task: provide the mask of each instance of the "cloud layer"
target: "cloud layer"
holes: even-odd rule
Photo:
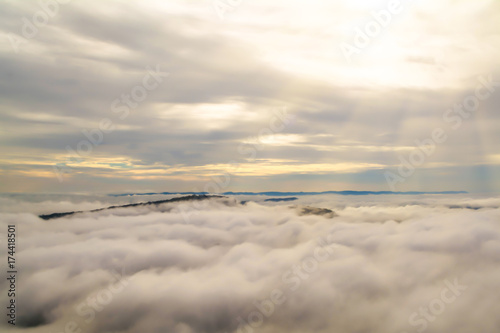
[[[301,197],[292,204],[265,202],[263,197],[242,205],[215,200],[198,205],[172,206],[169,213],[132,208],[45,221],[40,220],[35,214],[44,203],[80,209],[97,206],[95,198],[67,197],[71,204],[41,198],[30,212],[16,213],[14,208],[24,210],[35,199],[3,198],[13,208],[11,213],[1,213],[2,233],[8,224],[16,224],[18,231],[18,263],[19,267],[18,324],[16,331],[37,332],[62,332],[68,327],[86,332],[173,332],[177,333],[254,332],[272,333],[291,332],[365,332],[382,333],[421,332],[438,333],[493,332],[499,329],[497,289],[500,276],[498,261],[500,257],[500,198],[468,195],[397,197],[370,196],[359,198],[326,195],[315,197]],[[333,209],[338,216],[299,215],[293,205]],[[108,202],[98,201],[103,207],[118,199],[110,197]],[[0,288],[4,295],[8,282],[2,281]],[[14,332],[2,321],[2,331]],[[121,198],[121,204],[130,198]]]

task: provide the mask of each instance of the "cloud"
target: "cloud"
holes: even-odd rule
[[[1,213],[3,238],[8,224],[16,224],[18,235],[18,321],[16,331],[47,332],[63,332],[68,322],[86,332],[112,331],[117,332],[157,331],[180,332],[252,332],[274,333],[287,332],[414,332],[425,327],[425,332],[489,332],[500,326],[496,296],[500,274],[497,263],[500,258],[499,197],[463,194],[459,195],[381,196],[347,197],[334,195],[300,196],[296,205],[331,209],[339,215],[330,220],[316,215],[299,216],[287,203],[265,202],[266,197],[254,196],[244,205],[228,205],[216,200],[197,205],[175,206],[169,211],[145,210],[134,207],[45,221],[29,211],[38,212],[44,204],[81,210],[90,207],[129,203],[134,197],[65,196],[66,203],[54,196],[10,196],[1,202],[11,207],[11,213]],[[3,295],[8,285],[4,279],[0,285]],[[429,320],[420,311],[430,307]],[[3,321],[2,331],[14,331]],[[481,207],[477,210],[467,209],[467,205]]]
[[[22,34],[23,18],[31,19],[41,8],[39,3],[0,1],[0,35],[5,37],[0,52],[0,87],[2,126],[1,191],[41,192],[48,187],[55,192],[93,191],[109,188],[111,177],[113,190],[124,191],[133,188],[161,190],[164,185],[188,191],[209,181],[213,173],[224,173],[228,161],[251,163],[252,175],[235,176],[234,182],[249,190],[260,190],[254,177],[286,187],[289,179],[318,175],[308,179],[312,190],[322,190],[323,183],[331,181],[336,189],[351,188],[366,190],[355,179],[369,178],[370,190],[386,189],[385,179],[379,170],[397,165],[399,156],[415,146],[415,140],[426,139],[433,128],[450,126],[442,120],[443,113],[475,89],[478,75],[498,74],[497,3],[484,0],[476,4],[422,1],[407,8],[359,58],[354,66],[347,63],[338,48],[339,43],[352,40],[356,27],[363,26],[375,11],[386,9],[387,3],[340,2],[336,3],[279,1],[273,4],[263,1],[242,4],[222,22],[209,1],[194,4],[176,0],[133,3],[73,2],[60,6],[58,13],[16,54],[6,36]],[[480,109],[463,124],[425,165],[431,172],[422,171],[418,180],[408,180],[400,190],[412,190],[421,183],[431,190],[436,181],[431,175],[443,172],[436,165],[447,162],[453,175],[441,177],[440,189],[455,187],[457,177],[471,179],[477,172],[476,167],[483,167],[497,185],[498,163],[496,145],[498,141],[498,93],[482,103]],[[266,139],[258,155],[259,160],[294,160],[296,170],[283,162],[281,172],[237,152],[239,144],[254,140],[269,123],[273,110],[284,107],[297,118],[273,140]],[[103,118],[110,118],[117,129],[104,136],[103,142],[79,163],[73,163],[64,183],[58,184],[52,165],[67,162],[67,145],[74,149],[85,137],[81,131],[95,129]],[[112,103],[141,82],[148,66],[158,66],[171,75],[123,120],[112,110]],[[473,181],[456,190],[492,190],[488,182]],[[443,63],[441,71],[428,64],[436,59]],[[134,172],[151,173],[149,178],[137,178]],[[211,168],[210,172],[197,173],[198,167]]]

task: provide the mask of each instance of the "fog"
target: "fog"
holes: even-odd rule
[[[444,333],[495,332],[500,329],[498,294],[500,283],[500,197],[489,195],[352,196],[329,195],[301,196],[294,202],[264,202],[265,196],[238,196],[195,203],[168,203],[159,208],[135,207],[80,214],[44,222],[37,214],[101,208],[111,205],[167,198],[175,196],[129,197],[92,196],[82,195],[25,196],[3,195],[0,199],[1,238],[6,239],[7,224],[17,226],[18,315],[15,329],[2,320],[2,332],[172,332],[176,333],[249,332],[276,333],[288,332],[341,333],[434,332]],[[2,296],[7,293],[8,281],[4,279],[0,285]],[[336,214],[325,214],[323,209],[331,209]]]

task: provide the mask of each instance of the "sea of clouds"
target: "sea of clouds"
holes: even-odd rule
[[[293,202],[266,202],[264,196],[238,196],[226,199],[212,199],[198,203],[168,203],[163,207],[135,207],[80,214],[47,221],[38,218],[38,214],[101,208],[112,205],[170,198],[175,196],[127,197],[81,195],[1,195],[0,201],[1,240],[5,244],[7,225],[15,224],[17,230],[18,302],[16,328],[3,319],[0,325],[1,332],[131,332],[213,333],[217,332],[308,333],[405,333],[417,332],[440,333],[497,333],[500,328],[500,197],[491,195],[351,196],[330,195],[304,196]],[[316,210],[303,207],[329,208],[336,214],[315,215]],[[8,282],[4,278],[0,284],[2,299],[7,295]]]

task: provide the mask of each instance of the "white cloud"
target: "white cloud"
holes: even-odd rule
[[[301,197],[292,204],[333,209],[339,215],[331,219],[314,215],[300,216],[286,203],[263,203],[264,196],[236,197],[240,199],[252,198],[258,201],[239,206],[214,202],[199,205],[187,222],[176,205],[169,212],[132,208],[44,221],[28,213],[2,213],[2,233],[7,224],[16,224],[18,229],[19,301],[17,331],[60,332],[69,321],[74,321],[83,332],[135,332],[139,331],[198,332],[237,332],[239,316],[248,322],[248,316],[257,309],[254,303],[268,300],[273,290],[281,290],[286,300],[254,331],[266,333],[291,332],[415,332],[424,326],[419,308],[435,304],[448,284],[455,281],[468,288],[431,321],[426,321],[426,332],[489,332],[500,327],[496,297],[500,275],[497,262],[500,258],[500,197],[462,195],[390,196],[350,196],[323,195]],[[69,197],[73,209],[87,209],[97,204],[95,198]],[[329,241],[331,253],[313,269],[315,252],[323,241]],[[10,206],[25,210],[27,201],[18,197],[10,200]],[[128,202],[132,198],[99,198],[101,204]],[[87,321],[94,297],[100,310],[94,310],[95,319]],[[123,273],[122,289],[115,276]],[[52,204],[39,197],[37,205]],[[14,332],[2,321],[3,331]],[[1,293],[5,292],[6,282],[2,280]],[[75,309],[78,305],[85,314],[78,314]],[[70,208],[66,202],[58,207]],[[413,326],[408,319],[413,315]]]

